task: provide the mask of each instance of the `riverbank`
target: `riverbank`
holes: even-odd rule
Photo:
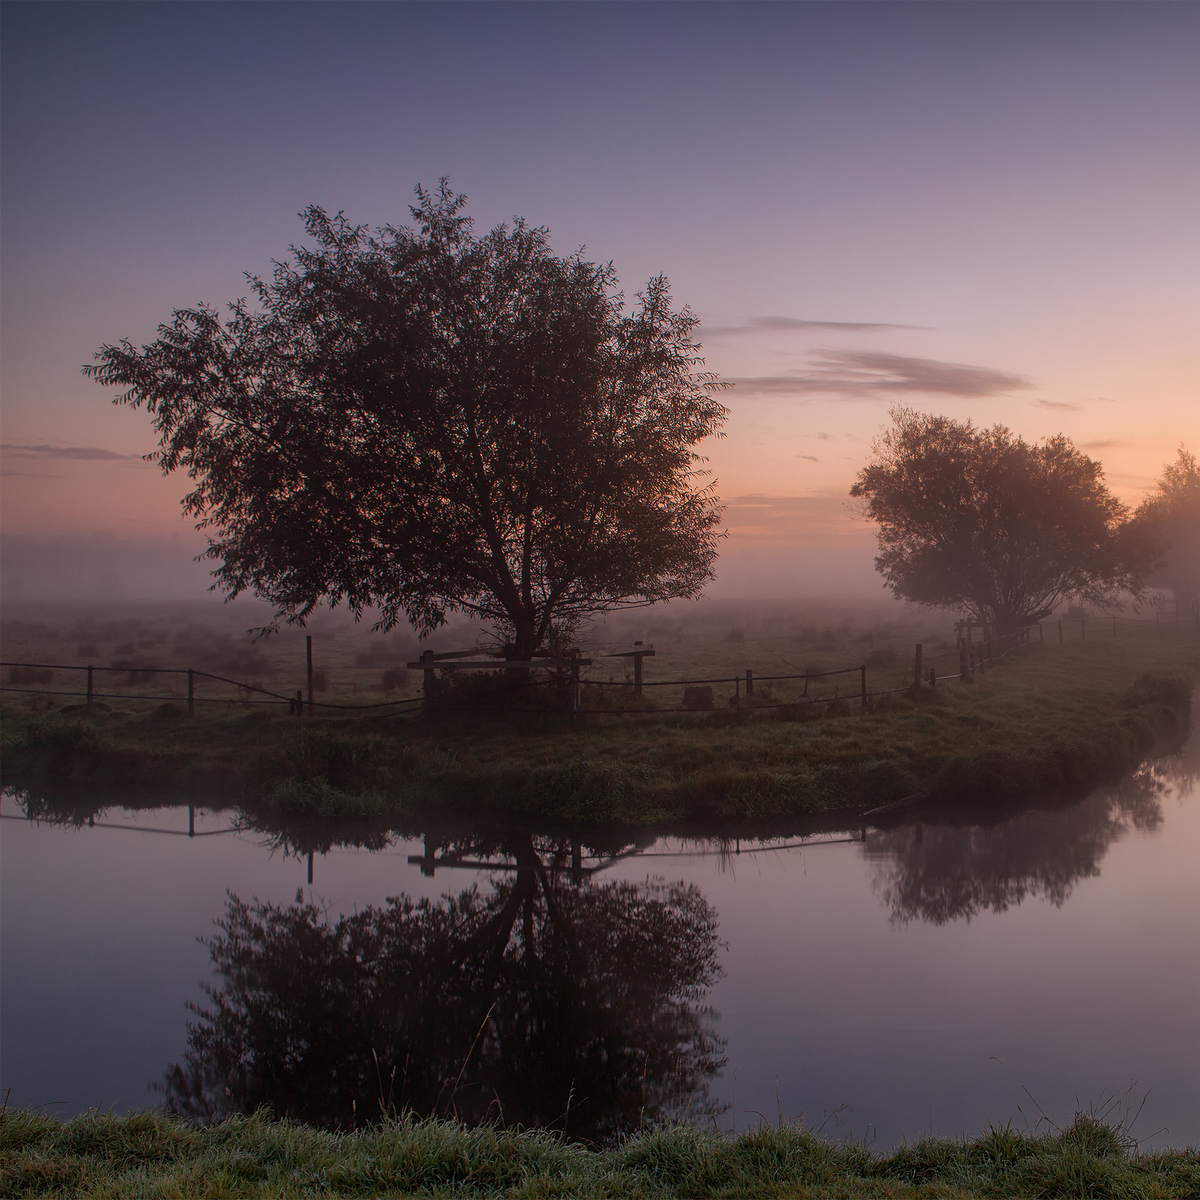
[[[1181,630],[1168,636],[1028,647],[966,685],[953,681],[917,693],[874,697],[865,710],[855,701],[697,714],[591,715],[573,725],[560,715],[448,713],[431,720],[385,716],[303,719],[235,708],[226,716],[188,719],[170,705],[144,712],[35,712],[19,704],[4,705],[3,785],[29,791],[79,789],[99,796],[116,790],[127,798],[141,790],[207,802],[236,803],[268,815],[342,817],[516,814],[529,818],[643,826],[701,819],[750,818],[880,806],[917,794],[938,802],[991,802],[1055,789],[1088,787],[1126,771],[1151,752],[1180,740],[1187,729],[1191,689],[1200,671],[1200,638]]]
[[[90,1115],[67,1121],[25,1110],[4,1109],[0,1115],[0,1195],[7,1197],[89,1196],[122,1197],[280,1196],[583,1197],[889,1197],[895,1199],[993,1197],[1191,1197],[1200,1192],[1200,1152],[1194,1149],[1141,1152],[1127,1133],[1083,1114],[1065,1129],[1034,1136],[1003,1126],[971,1139],[927,1139],[878,1155],[861,1143],[834,1141],[787,1123],[729,1136],[683,1124],[631,1138],[614,1149],[593,1150],[548,1133],[405,1119],[340,1134],[270,1119],[262,1114],[198,1128],[157,1114]]]

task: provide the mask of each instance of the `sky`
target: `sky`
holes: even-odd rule
[[[79,370],[105,342],[149,342],[174,308],[246,296],[245,272],[263,273],[304,235],[297,213],[312,203],[370,225],[406,221],[413,187],[448,176],[482,231],[517,214],[548,228],[554,250],[612,262],[628,296],[659,272],[698,317],[707,367],[732,383],[725,439],[704,446],[727,514],[714,596],[877,592],[871,531],[846,494],[894,403],[1012,429],[1031,440],[1063,432],[1104,465],[1109,486],[1135,505],[1183,442],[1200,449],[1200,11],[1198,3],[897,3],[499,3],[3,3],[0,203],[3,580],[10,596],[130,588],[202,596],[206,571],[188,560],[204,543],[178,511],[188,481],[140,461],[156,444],[147,415],[123,408]]]

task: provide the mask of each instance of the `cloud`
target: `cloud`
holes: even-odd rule
[[[749,334],[803,332],[812,330],[842,332],[880,332],[890,330],[926,330],[931,327],[905,324],[853,322],[818,321],[778,316],[751,317],[745,325],[701,326],[702,335],[709,337],[725,337]]]
[[[995,369],[880,352],[835,350],[825,350],[815,355],[812,369],[780,375],[727,379],[745,393],[809,396],[838,396],[850,399],[871,399],[916,393],[978,398],[1031,387],[1032,383],[1026,377]]]
[[[1079,411],[1082,406],[1078,404],[1069,402],[1040,399],[1032,402],[1034,406],[1049,410],[1058,411]]]
[[[1106,477],[1109,481],[1132,485],[1142,489],[1149,489],[1156,486],[1157,481],[1148,476],[1131,473],[1117,473],[1107,472]]]
[[[143,456],[119,453],[95,447],[58,447],[45,444],[32,445],[15,443],[1,443],[0,450],[5,453],[14,454],[27,458],[48,459],[141,461]]]
[[[822,432],[820,432],[815,436],[820,440],[826,441],[830,440],[830,434]]]
[[[1081,449],[1092,450],[1110,448],[1127,445],[1127,441],[1115,439],[1101,439],[1078,444]]]
[[[810,461],[818,464],[821,460],[814,456],[801,454],[796,457]]]

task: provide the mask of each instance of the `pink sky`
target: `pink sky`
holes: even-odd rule
[[[1117,495],[1136,504],[1182,441],[1200,449],[1200,73],[1200,6],[1171,4],[371,6],[98,5],[7,5],[3,16],[3,533],[47,537],[104,533],[132,541],[196,540],[177,512],[186,479],[163,478],[137,458],[154,447],[147,416],[115,408],[78,370],[103,341],[150,341],[173,307],[245,295],[242,271],[264,272],[302,232],[296,212],[313,202],[371,224],[405,220],[413,184],[449,174],[483,229],[516,213],[549,226],[554,248],[612,260],[628,294],[660,271],[700,317],[708,367],[733,381],[727,437],[707,448],[730,525],[716,594],[871,587],[872,532],[851,514],[846,494],[893,402],[1009,427],[1032,439],[1064,431],[1101,462]]]

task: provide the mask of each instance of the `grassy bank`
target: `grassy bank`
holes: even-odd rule
[[[201,1129],[150,1113],[128,1116],[90,1115],[67,1122],[22,1110],[5,1110],[0,1117],[0,1171],[3,1196],[208,1197],[350,1196],[659,1197],[889,1197],[893,1198],[1040,1197],[1193,1197],[1200,1193],[1200,1154],[1194,1149],[1139,1153],[1131,1137],[1086,1115],[1064,1130],[1035,1137],[1003,1126],[973,1139],[927,1139],[876,1155],[861,1143],[832,1141],[790,1124],[730,1136],[682,1125],[642,1135],[609,1150],[592,1150],[547,1133],[464,1127],[450,1122],[403,1120],[339,1135],[256,1115]]]
[[[1127,770],[1154,748],[1178,739],[1187,727],[1189,693],[1200,670],[1200,638],[1185,629],[1168,635],[1032,646],[966,685],[950,682],[917,694],[874,697],[866,710],[854,701],[696,714],[589,715],[573,725],[558,715],[444,713],[434,720],[377,716],[299,719],[242,709],[190,720],[169,705],[143,711],[31,712],[27,705],[5,704],[3,783],[35,791],[78,788],[96,798],[108,788],[222,800],[284,815],[358,816],[509,813],[579,822],[651,824],[710,817],[762,817],[884,804],[918,792],[938,801],[999,800],[1045,790],[1086,786]]]

